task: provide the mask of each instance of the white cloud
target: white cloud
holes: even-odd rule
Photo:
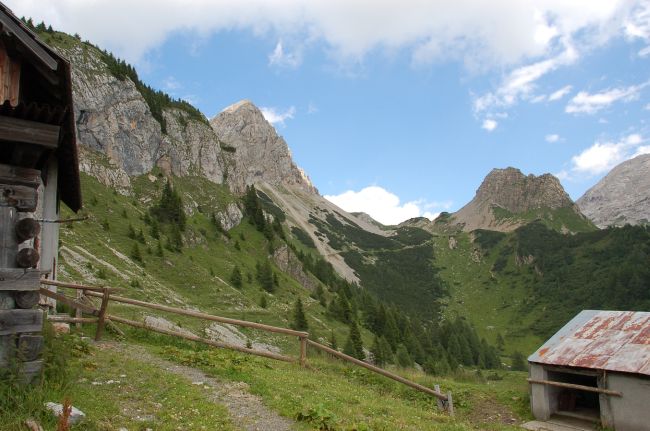
[[[280,111],[276,108],[272,107],[260,107],[260,110],[267,121],[274,125],[278,125],[285,126],[285,120],[293,119],[296,111],[294,105],[285,110],[284,112]]]
[[[614,167],[625,160],[629,159],[638,155],[650,152],[650,145],[641,145],[648,142],[648,141],[638,134],[631,134],[615,142],[609,141],[602,142],[598,141],[591,146],[572,158],[570,172],[565,171],[560,174],[567,178],[572,178],[576,176],[591,176],[606,173]]]
[[[563,65],[570,64],[577,60],[578,54],[574,47],[567,43],[562,53],[552,58],[517,68],[510,72],[502,81],[498,88],[493,92],[489,92],[479,97],[474,100],[474,112],[479,113],[497,108],[501,108],[513,106],[521,99],[530,98],[535,102],[543,101],[545,99],[538,97],[530,97],[536,85],[536,81],[548,73]]]
[[[491,132],[497,128],[498,126],[498,122],[492,119],[485,119],[483,122],[481,127],[489,132]]]
[[[378,186],[369,186],[357,191],[349,190],[338,195],[327,195],[323,197],[348,212],[364,212],[370,215],[374,219],[386,225],[393,225],[398,224],[408,219],[416,217],[426,217],[430,219],[436,218],[439,213],[431,211],[425,211],[424,208],[431,208],[438,203],[431,203],[427,204],[420,201],[407,202],[402,204],[399,197],[383,188]],[[439,205],[446,210],[451,204],[446,202]]]
[[[269,56],[269,65],[282,67],[295,68],[301,64],[302,60],[302,56],[300,51],[298,50],[294,52],[287,52],[286,53],[281,40],[276,45],[273,52]]]
[[[549,134],[545,136],[545,138],[546,142],[553,143],[555,143],[559,141],[560,140],[560,136],[557,134]]]
[[[572,89],[572,85],[568,85],[559,89],[548,96],[548,100],[551,101],[555,101],[559,100],[569,93]]]
[[[641,90],[649,84],[649,81],[641,84],[632,86],[615,88],[592,94],[584,91],[580,92],[570,100],[565,109],[565,112],[576,114],[582,113],[587,114],[593,114],[603,109],[620,100],[626,102],[637,99],[639,97]]]
[[[646,110],[650,110],[650,103],[649,103],[645,105],[644,109]]]
[[[549,55],[549,49],[556,40],[586,39],[602,41],[620,35],[623,20],[630,23],[628,35],[636,38],[642,19],[637,19],[638,11],[625,0],[594,1],[520,0],[496,0],[488,2],[472,0],[443,1],[404,0],[399,2],[384,0],[210,0],[98,0],[90,1],[68,0],[6,0],[17,15],[31,16],[38,21],[45,20],[56,28],[72,33],[77,33],[131,61],[139,61],[143,55],[180,32],[206,37],[220,31],[245,30],[261,37],[322,41],[335,57],[359,59],[372,50],[405,48],[412,52],[414,60],[426,62],[452,57],[471,65],[514,65],[526,59]],[[116,21],[120,24],[119,32],[114,29]]]

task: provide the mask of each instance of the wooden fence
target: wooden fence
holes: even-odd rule
[[[206,344],[214,347],[223,348],[286,362],[298,362],[302,367],[307,367],[307,350],[309,346],[343,360],[367,369],[437,398],[439,407],[447,411],[451,415],[455,414],[451,392],[443,394],[437,385],[432,389],[421,385],[396,374],[350,356],[308,338],[310,333],[253,322],[211,315],[204,313],[114,295],[122,289],[115,288],[92,286],[42,279],[41,284],[73,289],[78,292],[77,297],[73,298],[44,288],[39,289],[42,295],[56,300],[76,309],[76,316],[49,316],[48,320],[79,324],[85,323],[97,323],[95,340],[99,341],[107,324],[121,323],[130,326]],[[191,334],[158,327],[109,314],[108,307],[110,301],[211,321],[297,337],[300,343],[300,353],[298,358],[212,340]],[[94,297],[101,300],[99,308],[89,299]],[[91,318],[82,317],[82,313],[91,314]],[[113,327],[119,332],[119,328]]]

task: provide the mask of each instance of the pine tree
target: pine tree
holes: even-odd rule
[[[404,368],[410,367],[413,365],[413,361],[408,352],[406,348],[403,344],[400,344],[397,349],[396,354],[396,360],[399,365]]]
[[[260,298],[260,302],[259,303],[260,307],[266,309],[268,305],[266,295],[264,294],[262,294]]]
[[[136,261],[140,263],[143,263],[143,259],[142,254],[139,247],[137,243],[134,243],[131,252],[131,258]]]
[[[363,350],[363,346],[358,326],[354,319],[350,324],[350,332],[343,351],[346,354],[361,360],[365,360],[365,354]]]
[[[265,260],[263,264],[257,263],[256,267],[257,273],[257,279],[263,289],[270,293],[274,293],[275,287],[273,276],[273,271],[269,261]]]
[[[230,280],[233,286],[239,289],[242,287],[243,281],[241,272],[238,266],[235,266],[232,271],[230,278]]]
[[[303,331],[308,331],[308,322],[304,311],[302,302],[300,298],[298,298],[294,306],[293,320],[291,324],[292,329]]]
[[[514,371],[526,371],[527,369],[526,361],[524,356],[521,352],[517,351],[515,351],[511,356],[512,364],[511,369]]]
[[[371,349],[372,355],[373,353],[374,363],[379,366],[383,366],[388,363],[393,363],[393,356],[392,351],[390,345],[384,337],[375,335],[373,341],[373,345]]]

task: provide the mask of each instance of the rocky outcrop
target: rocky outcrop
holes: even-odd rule
[[[302,285],[306,289],[312,292],[316,290],[318,283],[311,275],[306,273],[303,269],[303,265],[294,253],[285,245],[283,245],[273,252],[273,260],[278,267],[284,272],[290,275]]]
[[[247,185],[263,182],[276,186],[283,185],[308,191],[312,193],[318,193],[305,173],[295,165],[288,147],[284,139],[278,135],[275,129],[264,117],[262,113],[254,104],[247,100],[243,100],[228,107],[210,121],[222,147],[229,155],[228,183],[231,189],[238,193],[242,193]]]
[[[576,202],[583,213],[595,223],[598,227],[619,226],[626,224],[650,224],[650,154],[645,154],[624,162],[612,169],[607,175],[591,188]]]
[[[224,211],[217,212],[216,215],[220,222],[222,227],[227,231],[238,225],[242,221],[243,215],[239,207],[235,203],[230,203]]]
[[[511,167],[504,169],[493,169],[485,178],[473,199],[451,217],[451,223],[461,225],[465,231],[471,231],[479,228],[504,231],[510,231],[521,225],[523,221],[509,215],[523,214],[536,209],[542,209],[556,210],[562,208],[569,208],[582,218],[578,209],[565,191],[557,178],[550,174],[544,174],[540,176],[531,175],[525,176],[520,170]]]

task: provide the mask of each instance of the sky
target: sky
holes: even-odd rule
[[[416,216],[434,217],[442,211],[455,211],[471,200],[484,177],[494,168],[516,167],[526,174],[555,174],[575,201],[618,163],[650,150],[650,1],[596,0],[454,0],[153,0],[4,0],[17,16],[27,16],[88,40],[135,65],[143,82],[190,102],[210,118],[241,99],[251,99],[286,140],[297,164],[305,170],[321,194],[347,211],[364,211],[383,223],[391,225]]]

